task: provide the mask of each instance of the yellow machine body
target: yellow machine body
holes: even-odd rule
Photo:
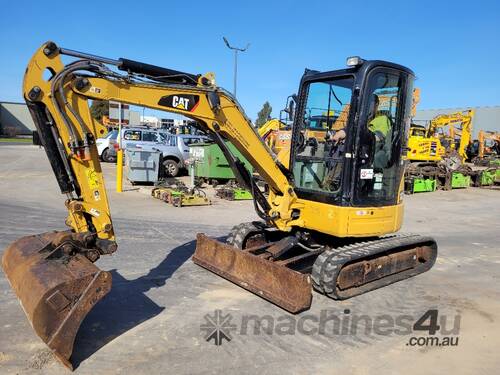
[[[95,140],[104,134],[105,128],[91,117],[89,101],[116,101],[182,115],[196,121],[199,127],[214,138],[241,181],[252,189],[257,213],[263,220],[251,245],[237,247],[237,232],[231,246],[199,235],[194,258],[195,262],[292,312],[307,309],[311,302],[311,286],[335,299],[348,298],[424,272],[434,265],[438,248],[431,238],[413,235],[402,238],[372,238],[399,231],[403,216],[402,190],[404,185],[402,154],[404,126],[410,116],[411,94],[414,74],[408,68],[388,62],[359,60],[359,64],[348,69],[322,73],[305,71],[300,87],[309,87],[309,82],[336,83],[339,91],[354,87],[344,76],[366,89],[365,83],[374,75],[386,75],[380,82],[397,82],[390,86],[382,86],[381,99],[391,98],[387,93],[396,88],[397,104],[388,99],[385,104],[398,122],[397,146],[384,145],[366,125],[364,138],[382,148],[395,147],[383,170],[398,171],[382,183],[373,167],[376,154],[361,153],[358,159],[346,154],[342,161],[346,163],[343,196],[334,201],[317,197],[333,191],[328,187],[335,175],[328,172],[317,190],[309,193],[296,184],[289,171],[292,160],[312,160],[315,156],[297,156],[297,150],[320,146],[324,148],[328,129],[355,131],[358,110],[352,103],[368,108],[372,95],[353,90],[353,101],[344,103],[334,112],[329,106],[313,119],[322,125],[302,131],[298,115],[294,123],[295,133],[276,155],[260,136],[234,97],[226,91],[216,86],[214,74],[193,75],[126,59],[113,60],[61,48],[49,41],[37,50],[29,63],[24,77],[23,92],[61,191],[66,197],[68,216],[66,223],[72,230],[22,238],[11,244],[5,253],[2,262],[5,273],[22,304],[37,333],[69,368],[74,339],[80,323],[88,312],[111,289],[111,274],[101,271],[93,264],[100,256],[113,253],[117,249],[113,227]],[[337,279],[323,277],[324,267],[317,263],[336,261],[336,241],[348,238],[353,243],[360,237],[355,257],[338,266]],[[266,183],[270,190],[267,197],[259,190],[253,178],[224,146],[226,140],[231,142]],[[280,240],[262,242],[268,228]],[[60,60],[63,54],[79,59],[66,65]],[[320,162],[327,166],[335,158],[328,153]],[[280,123],[269,124],[270,131],[283,131]],[[120,75],[108,64],[127,73]],[[27,288],[26,280],[39,287]],[[303,166],[313,168],[315,160]],[[370,188],[373,195],[361,195]]]
[[[431,136],[427,136],[427,130],[423,127],[413,125],[410,128],[410,135],[408,141],[408,149],[406,159],[412,161],[440,161],[444,156],[446,151],[438,137]]]

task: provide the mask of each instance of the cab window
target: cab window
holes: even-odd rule
[[[143,132],[143,141],[148,142],[157,142],[157,134],[153,132]]]
[[[183,141],[184,145],[188,146],[192,144],[199,143],[203,141],[203,139],[199,138],[183,138]]]
[[[161,141],[162,142],[167,145],[170,146],[176,146],[177,144],[176,139],[177,139],[175,135],[172,135],[164,133],[159,133]]]
[[[124,140],[139,141],[141,140],[141,133],[140,131],[132,130],[126,130],[124,133]]]
[[[116,139],[117,137],[118,131],[116,130],[114,130],[110,132],[106,135],[106,137],[104,138],[109,139]]]

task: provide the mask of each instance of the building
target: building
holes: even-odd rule
[[[129,113],[129,122],[131,126],[135,126],[139,125],[141,120],[140,119],[141,116],[139,112],[137,111],[130,110]]]
[[[154,116],[140,116],[140,124],[152,127],[160,127],[161,122],[159,121],[161,120]]]
[[[18,135],[31,135],[36,129],[27,106],[25,103],[11,102],[0,102],[0,134],[11,136]],[[141,116],[138,111],[129,110],[128,106],[122,112],[122,126],[130,126],[145,125],[156,128],[173,129],[185,127],[193,124],[193,120],[185,119],[159,118],[155,116]],[[110,115],[118,119],[117,106],[110,108]]]
[[[12,136],[19,135],[31,135],[34,130],[36,130],[35,125],[32,119],[29,111],[25,103],[13,102],[0,102],[0,134]]]
[[[489,106],[487,107],[471,107],[455,108],[439,109],[417,110],[416,114],[412,121],[418,124],[427,124],[430,120],[439,115],[465,111],[472,109],[476,111],[472,122],[473,138],[477,138],[479,130],[495,131],[500,132],[500,106]]]
[[[174,125],[177,127],[186,126],[190,125],[195,121],[188,119],[174,119]]]
[[[164,129],[170,129],[174,127],[174,123],[175,123],[174,119],[168,118],[163,118],[159,121],[161,121],[161,128]]]

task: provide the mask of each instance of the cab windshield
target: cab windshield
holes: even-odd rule
[[[306,87],[306,98],[299,138],[295,152],[293,170],[296,187],[304,191],[318,191],[333,194],[339,194],[341,183],[344,152],[347,130],[348,118],[354,81],[354,77],[346,76],[327,81],[313,82]]]

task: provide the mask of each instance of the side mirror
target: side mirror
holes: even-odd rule
[[[294,118],[295,110],[295,103],[292,99],[289,104],[288,111],[290,119],[291,120],[295,119]]]
[[[288,114],[290,120],[293,121],[295,114],[295,107],[297,99],[297,95],[293,94],[294,95],[289,96],[288,101],[288,105],[286,111]]]

